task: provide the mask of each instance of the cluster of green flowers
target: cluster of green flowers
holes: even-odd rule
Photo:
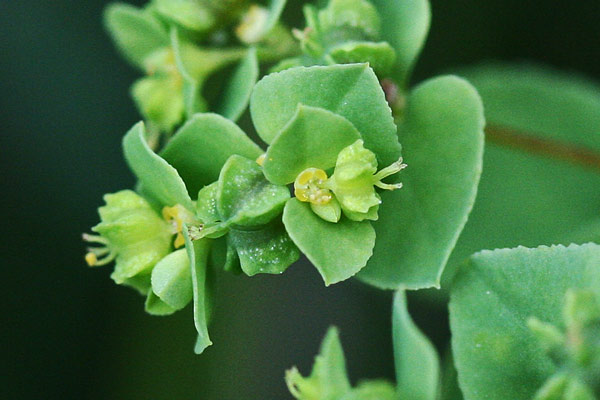
[[[149,74],[134,84],[132,93],[147,123],[137,123],[126,135],[123,142],[124,156],[138,180],[136,191],[126,190],[105,196],[106,205],[99,209],[101,222],[92,229],[97,235],[84,234],[84,239],[91,244],[85,259],[90,266],[100,266],[115,261],[114,282],[132,287],[146,296],[146,311],[156,315],[168,315],[193,302],[195,322],[199,337],[195,350],[199,353],[211,343],[207,332],[212,292],[210,275],[219,269],[251,276],[261,273],[282,273],[304,253],[318,269],[327,285],[347,279],[365,267],[373,251],[376,236],[370,221],[376,221],[382,201],[379,191],[401,189],[396,174],[404,168],[392,115],[374,70],[362,62],[339,66],[338,62],[379,60],[369,41],[378,35],[379,20],[373,6],[367,0],[333,0],[321,12],[306,6],[306,16],[315,15],[301,40],[304,62],[312,67],[297,66],[269,75],[256,84],[259,61],[279,60],[293,51],[294,45],[274,46],[269,36],[286,30],[277,21],[284,2],[272,2],[269,9],[239,0],[220,8],[221,2],[195,0],[153,1],[143,9],[114,4],[107,11],[107,24],[115,40],[127,58]],[[228,64],[241,60],[222,105],[211,106],[201,95],[206,78]],[[268,146],[265,152],[234,123],[249,104],[256,132]],[[159,153],[154,150],[162,141],[156,132],[172,132]],[[329,53],[316,56],[317,42]],[[232,42],[233,38],[241,48],[221,47]],[[221,114],[204,112],[211,108]]]

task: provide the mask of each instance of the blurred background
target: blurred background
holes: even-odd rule
[[[391,296],[353,280],[325,289],[315,269],[304,261],[292,266],[284,276],[225,277],[210,334],[214,344],[200,357],[192,353],[195,335],[190,309],[162,318],[145,315],[142,298],[126,288],[115,286],[109,278],[110,268],[88,269],[83,262],[84,246],[79,236],[95,224],[103,194],[131,187],[134,181],[121,155],[121,137],[139,118],[127,91],[138,74],[118,56],[102,26],[101,15],[107,0],[74,1],[0,0],[0,162],[2,166],[2,293],[5,303],[1,323],[0,399],[288,399],[283,377],[286,369],[296,364],[306,375],[328,325],[339,326],[351,378],[394,377],[390,329]],[[432,0],[432,30],[414,76],[416,82],[439,73],[487,59],[536,61],[600,81],[600,3],[596,0],[565,1],[465,0]],[[412,298],[411,307],[416,320],[443,353],[448,343],[446,306],[418,298]],[[301,1],[291,0],[286,19],[289,24],[300,28]]]

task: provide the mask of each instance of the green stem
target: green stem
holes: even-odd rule
[[[587,148],[574,145],[558,141],[553,139],[543,138],[513,129],[494,125],[486,127],[486,139],[488,142],[542,156],[575,164],[584,167],[600,171],[600,153]]]

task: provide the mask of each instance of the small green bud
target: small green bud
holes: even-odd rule
[[[155,264],[171,251],[172,231],[170,226],[150,205],[147,201],[133,191],[126,190],[104,196],[106,205],[98,209],[101,222],[91,229],[100,235],[83,235],[85,241],[98,244],[101,246],[88,248],[88,252],[85,258],[89,266],[101,266],[116,260],[115,270],[111,276],[117,284],[129,284],[141,289],[144,285],[141,281],[129,280],[146,276],[149,285],[150,273]]]
[[[183,80],[179,74],[158,74],[142,78],[135,82],[131,90],[133,98],[140,112],[145,118],[158,126],[161,130],[170,132],[183,120],[185,110],[183,92]]]

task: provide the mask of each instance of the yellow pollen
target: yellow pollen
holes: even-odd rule
[[[179,248],[183,246],[185,242],[182,232],[183,228],[183,221],[181,217],[181,210],[180,206],[175,206],[171,207],[165,206],[162,210],[162,214],[164,219],[172,225],[173,230],[173,234],[177,234],[174,243],[174,248]]]
[[[330,191],[325,186],[327,179],[327,175],[324,170],[315,168],[308,168],[299,174],[294,184],[294,192],[296,197],[299,201],[313,203],[311,204],[322,205],[329,203],[333,197]]]
[[[85,260],[89,267],[95,266],[98,261],[97,257],[94,253],[90,252],[88,252],[85,256]]]

